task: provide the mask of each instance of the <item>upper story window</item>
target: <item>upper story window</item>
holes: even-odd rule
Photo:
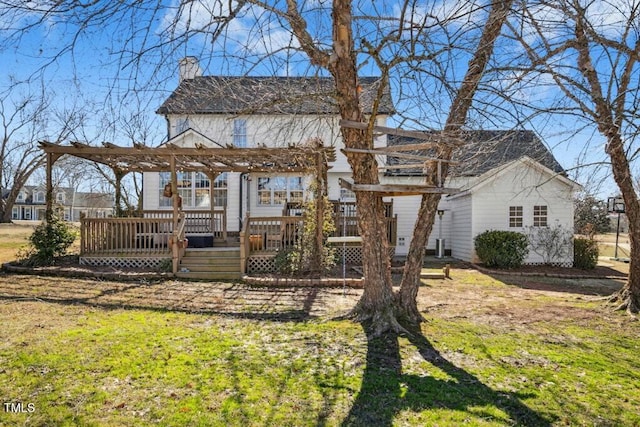
[[[247,136],[246,123],[246,119],[235,119],[233,123],[233,146],[241,148],[247,148]]]
[[[509,206],[509,227],[523,227],[523,206]]]
[[[56,194],[56,201],[62,203],[64,203],[65,199],[65,194],[62,192],[60,192]]]
[[[45,201],[45,193],[41,191],[37,191],[34,196],[35,202],[40,203],[44,203]]]
[[[533,215],[533,227],[546,227],[548,224],[548,211],[546,205],[541,205],[539,206],[534,206]]]
[[[20,191],[17,196],[17,201],[21,202],[25,200],[25,193],[21,191]]]

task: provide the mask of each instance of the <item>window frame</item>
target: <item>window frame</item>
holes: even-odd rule
[[[217,176],[213,186],[208,178],[203,172],[178,172],[178,193],[182,198],[182,205],[184,209],[210,209],[213,195],[214,207],[226,208],[228,201],[227,191],[228,187],[228,173],[224,172]],[[159,172],[159,201],[158,206],[161,208],[167,208],[172,206],[172,198],[163,197],[164,185],[171,183],[170,172]]]
[[[522,228],[524,225],[524,213],[523,206],[509,206],[509,211],[508,222],[509,228]]]
[[[548,227],[548,205],[534,205],[533,210],[533,227]]]
[[[273,176],[258,176],[256,180],[256,205],[261,207],[278,206],[282,206],[288,202],[299,203],[303,203],[305,195],[304,177],[300,175],[290,176],[292,175],[275,175]]]
[[[237,118],[233,120],[233,133],[232,131],[233,146],[240,148],[248,148],[247,131],[247,120],[243,118]]]

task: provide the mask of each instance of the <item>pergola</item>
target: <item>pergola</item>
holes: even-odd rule
[[[271,147],[239,148],[230,146],[217,148],[213,148],[198,144],[194,147],[182,147],[169,143],[156,148],[137,144],[132,147],[125,147],[106,142],[100,147],[74,142],[69,145],[64,145],[41,141],[39,146],[46,154],[46,220],[51,221],[53,211],[52,167],[62,155],[70,155],[104,165],[112,169],[116,179],[116,200],[119,200],[120,184],[123,177],[130,172],[165,172],[170,171],[174,229],[176,229],[179,221],[179,206],[177,186],[177,172],[201,172],[207,175],[212,182],[220,173],[227,172],[300,173],[314,174],[322,184],[321,189],[326,193],[326,173],[329,162],[335,161],[335,151],[333,147],[324,147],[321,140],[315,139],[304,144],[281,147]],[[174,274],[177,265],[174,257]]]

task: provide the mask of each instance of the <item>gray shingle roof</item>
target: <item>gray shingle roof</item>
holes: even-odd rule
[[[199,76],[192,79],[184,79],[157,111],[157,114],[337,114],[333,79],[325,77],[248,77]],[[380,79],[373,77],[363,77],[358,80],[362,88],[361,97],[362,108],[366,115],[371,112],[372,104]],[[391,114],[395,112],[388,88],[383,97],[379,110],[380,114]]]
[[[463,138],[466,143],[455,151],[452,158],[460,163],[452,168],[450,172],[450,176],[477,176],[495,168],[526,156],[531,158],[546,167],[557,173],[565,174],[564,170],[546,146],[534,132],[529,130],[477,130],[464,132]],[[388,146],[417,143],[422,142],[418,139],[388,135]],[[423,171],[416,169],[389,169],[386,174],[397,176],[410,176],[421,175]],[[415,163],[415,161],[410,161],[388,157],[388,165]],[[424,150],[415,154],[434,155]]]

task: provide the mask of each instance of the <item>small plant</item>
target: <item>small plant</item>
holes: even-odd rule
[[[521,233],[510,231],[489,230],[478,235],[474,239],[475,250],[482,263],[488,267],[505,268],[516,268],[521,266],[528,253],[528,244],[527,237]]]
[[[587,270],[590,269],[594,269],[597,264],[599,253],[597,242],[593,239],[579,238],[574,238],[574,267]]]
[[[167,259],[163,259],[159,264],[159,268],[158,266],[159,271],[164,272],[171,272],[172,270],[173,264],[173,260],[170,258],[165,258]]]
[[[545,265],[561,264],[570,256],[571,244],[573,237],[573,232],[558,223],[554,225],[545,227],[528,227],[527,233],[531,251],[541,256]]]
[[[66,254],[67,249],[72,245],[77,235],[76,231],[72,226],[61,220],[57,215],[53,215],[51,220],[38,225],[29,239],[31,247],[25,251],[25,264],[37,266],[52,265],[55,263],[55,259]]]

